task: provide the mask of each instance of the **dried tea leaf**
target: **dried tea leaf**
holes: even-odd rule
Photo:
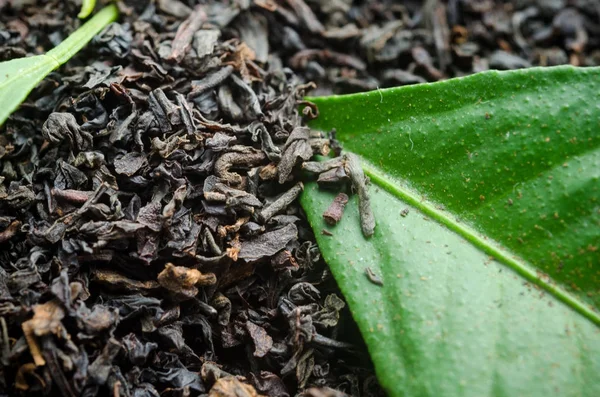
[[[375,230],[376,223],[374,215],[370,205],[370,201],[366,185],[366,178],[357,156],[351,153],[346,155],[347,160],[345,168],[352,182],[352,186],[357,193],[359,200],[359,211],[362,232],[366,238],[372,236]]]
[[[248,12],[241,15],[236,26],[240,34],[240,38],[244,42],[254,51],[257,61],[263,63],[267,62],[269,54],[268,28],[266,19],[262,15],[255,13]]]
[[[59,335],[65,331],[61,320],[65,317],[65,313],[58,300],[53,300],[43,304],[34,306],[34,318],[23,322],[21,326],[31,354],[37,366],[45,365],[46,361],[43,356],[37,337],[41,337],[50,334]]]
[[[182,266],[176,266],[171,263],[167,263],[164,270],[158,275],[158,283],[164,288],[174,293],[179,296],[190,299],[197,295],[198,289],[194,286],[204,286],[213,285],[216,283],[216,279],[215,275],[211,273],[203,274],[196,269],[192,269]]]
[[[60,144],[65,140],[67,140],[71,148],[78,151],[84,151],[90,149],[93,143],[93,138],[90,133],[81,129],[72,113],[61,113],[55,112],[50,114],[42,129],[42,134],[48,141],[56,144]]]
[[[296,127],[292,132],[286,142],[281,160],[278,166],[279,176],[279,183],[283,183],[287,180],[296,164],[301,160],[307,161],[313,156],[313,152],[309,142],[309,129],[306,127]]]
[[[284,383],[280,377],[270,372],[266,371],[261,371],[258,378],[254,373],[251,373],[253,383],[258,391],[267,395],[270,396],[289,397],[289,393],[288,393]]]
[[[240,251],[238,257],[249,261],[257,260],[264,257],[268,257],[273,255],[285,248],[287,244],[298,236],[298,232],[297,228],[294,224],[290,224],[280,229],[262,234],[255,238],[242,242]]]
[[[179,25],[175,38],[172,43],[172,51],[168,58],[174,60],[178,63],[182,60],[191,46],[191,43],[195,33],[200,29],[207,17],[205,10],[203,5],[197,5],[187,19]]]
[[[254,356],[257,357],[263,357],[269,352],[273,345],[273,341],[264,328],[255,324],[250,321],[246,322],[246,327],[254,343],[255,347]]]
[[[140,209],[136,219],[137,222],[143,225],[156,232],[159,232],[162,228],[163,224],[162,209],[162,205],[158,202],[151,202],[145,206]]]
[[[0,233],[0,243],[3,243],[9,240],[18,233],[18,231],[20,228],[22,224],[19,220],[14,220],[1,232]]]
[[[196,32],[193,39],[192,46],[195,52],[195,56],[201,58],[212,54],[219,38],[220,38],[221,34],[220,30],[208,29],[203,29]],[[231,68],[226,66],[224,69]],[[223,69],[219,69],[220,72]]]
[[[234,376],[227,376],[217,380],[209,392],[207,397],[266,397],[257,393],[255,389],[250,385],[243,383]]]
[[[302,355],[299,359],[296,369],[296,377],[300,388],[304,388],[308,380],[311,376],[315,365],[314,350],[312,349],[308,349]]]
[[[93,272],[93,281],[114,290],[123,290],[129,293],[141,292],[142,293],[149,292],[160,288],[159,284],[155,281],[150,280],[148,281],[144,281],[134,280],[114,271],[103,269],[98,269]]]
[[[270,219],[276,214],[282,211],[290,205],[299,196],[305,186],[299,181],[297,184],[277,198],[276,200],[264,208],[258,215],[258,219],[262,222],[266,222]]]
[[[339,320],[340,312],[345,306],[345,302],[339,298],[336,294],[330,294],[325,298],[324,307],[313,315],[313,321],[326,327],[333,327],[337,325]]]
[[[115,338],[109,338],[101,353],[90,365],[89,370],[90,378],[98,385],[105,385],[112,369],[113,360],[116,358],[120,351],[122,346]]]
[[[328,208],[323,214],[323,217],[328,224],[333,225],[337,224],[339,222],[343,215],[344,208],[348,201],[348,196],[344,193],[339,193],[331,204]]]
[[[136,152],[129,152],[122,156],[117,158],[114,160],[115,172],[119,174],[130,176],[134,175],[138,171],[147,164],[147,157],[145,154]]]

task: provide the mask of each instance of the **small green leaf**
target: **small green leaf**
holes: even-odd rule
[[[600,324],[600,111],[600,68],[581,69],[563,67],[505,72],[488,72],[460,79],[340,97],[310,98],[318,104],[321,115],[312,126],[326,131],[334,127],[345,149],[363,157],[365,173],[372,178],[371,201],[377,222],[374,236],[367,240],[361,233],[355,196],[348,204],[346,214],[338,226],[329,229],[321,215],[334,197],[309,184],[301,200],[315,233],[321,250],[345,296],[367,344],[381,382],[391,396],[489,396],[600,395],[600,331],[594,323]],[[377,286],[365,274],[367,266],[384,284]],[[320,230],[328,228],[333,236],[322,235]]]
[[[73,56],[82,48],[99,32],[107,25],[118,18],[118,9],[114,4],[108,6],[103,9],[55,48],[43,55],[15,59],[0,63],[0,127],[10,115],[27,97],[29,93],[46,75],[60,66]]]
[[[96,0],[83,0],[81,9],[78,15],[78,18],[83,19],[88,18],[86,17],[90,16],[94,9],[95,8]]]

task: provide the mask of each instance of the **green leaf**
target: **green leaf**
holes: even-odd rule
[[[377,224],[374,236],[367,240],[361,233],[355,196],[348,204],[343,220],[334,228],[327,227],[321,216],[334,197],[311,184],[301,198],[322,252],[344,294],[371,353],[380,382],[392,396],[487,396],[600,395],[600,294],[600,68],[561,67],[505,72],[487,72],[461,79],[339,97],[309,98],[318,105],[321,115],[311,127],[327,130],[335,127],[345,150],[361,155],[366,173],[374,183],[369,190]],[[371,282],[364,273],[367,266],[384,282],[382,287]],[[406,218],[400,215],[406,207],[411,209]],[[327,228],[334,236],[320,234]]]
[[[118,18],[118,9],[114,4],[108,6],[103,9],[55,48],[43,55],[15,59],[0,63],[0,126],[21,103],[26,99],[28,94],[43,78],[68,60],[82,48],[99,32],[107,25]]]
[[[93,11],[95,7],[96,1],[97,0],[83,0],[81,9],[78,15],[78,18],[83,19],[87,18]]]

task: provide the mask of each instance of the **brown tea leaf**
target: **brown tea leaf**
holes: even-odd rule
[[[257,325],[249,321],[246,323],[246,327],[255,345],[254,356],[259,357],[263,357],[269,352],[273,345],[273,341],[264,328]]]
[[[0,243],[2,243],[11,239],[18,231],[21,226],[21,222],[17,220],[14,220],[0,233]]]
[[[200,28],[206,19],[207,16],[203,5],[198,5],[184,22],[180,24],[175,37],[172,43],[172,51],[168,58],[174,60],[178,63],[181,62],[189,49],[194,35]]]
[[[64,330],[62,320],[66,315],[58,300],[53,300],[33,307],[34,314],[33,318],[22,323],[22,329],[29,347],[30,352],[37,366],[45,365],[45,360],[42,355],[40,347],[38,343],[37,337],[41,337],[49,334],[60,335]]]
[[[333,225],[337,224],[341,220],[345,206],[348,202],[348,196],[344,193],[339,193],[335,198],[333,202],[323,214],[323,217],[328,224]]]
[[[248,261],[256,260],[266,256],[272,256],[284,248],[293,239],[297,238],[298,232],[297,228],[294,224],[290,224],[280,229],[271,232],[267,232],[253,239],[242,242],[241,249],[238,256],[240,259],[244,259]]]
[[[158,276],[158,283],[164,288],[172,292],[176,293],[176,295],[190,299],[197,295],[198,290],[194,285],[204,286],[216,284],[216,276],[212,273],[203,274],[196,269],[192,269],[182,266],[176,266],[171,263],[167,263],[163,271]]]
[[[257,393],[255,389],[250,385],[243,383],[233,376],[227,376],[217,380],[207,395],[210,397],[266,397]]]
[[[131,176],[138,172],[141,168],[147,164],[147,157],[143,153],[131,152],[121,157],[115,159],[114,164],[116,173]]]
[[[134,280],[114,271],[103,269],[97,269],[92,272],[93,277],[93,281],[110,288],[114,290],[123,290],[129,293],[142,292],[147,292],[155,290],[161,286],[155,281],[144,281]]]

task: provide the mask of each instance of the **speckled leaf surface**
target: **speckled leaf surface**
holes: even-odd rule
[[[66,62],[82,48],[99,32],[107,25],[116,19],[119,11],[115,5],[109,5],[99,12],[64,41],[46,54],[16,59],[0,63],[0,127],[10,115],[27,97],[30,92],[51,72]]]
[[[561,67],[508,72],[490,72],[445,82],[377,91],[365,94],[311,99],[318,104],[321,115],[312,126],[324,130],[335,128],[344,148],[361,156],[373,184],[370,188],[377,224],[375,235],[366,241],[360,230],[356,203],[351,200],[341,224],[330,229],[320,217],[334,197],[309,184],[301,200],[317,236],[319,246],[346,298],[369,348],[381,383],[392,396],[484,396],[600,395],[600,318],[598,314],[600,277],[600,69]],[[374,285],[364,274],[367,266],[383,280],[383,286]],[[328,228],[334,236],[321,235],[321,230]],[[411,212],[404,218],[400,212],[408,208]]]

